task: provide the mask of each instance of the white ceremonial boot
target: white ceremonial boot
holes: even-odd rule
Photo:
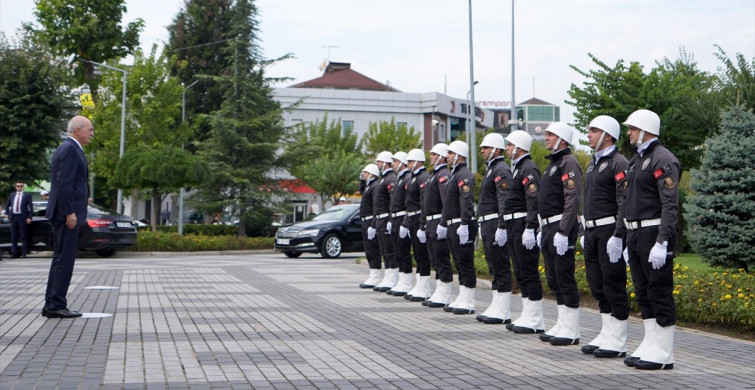
[[[622,357],[626,356],[627,325],[628,321],[626,320],[619,320],[611,316],[611,328],[600,347],[593,352],[593,356],[600,358],[609,358]]]
[[[633,367],[635,362],[639,360],[643,355],[647,354],[650,348],[655,342],[655,332],[657,324],[655,318],[643,319],[644,329],[644,337],[641,343],[635,351],[631,356],[624,359],[624,363],[628,366]]]
[[[634,367],[638,369],[645,370],[674,369],[674,354],[673,354],[675,330],[675,325],[663,327],[656,324],[655,333],[655,341],[645,354],[641,355],[640,360],[634,362]]]
[[[368,279],[359,286],[361,288],[374,288],[383,278],[383,269],[370,269],[370,273]]]
[[[591,341],[588,344],[581,347],[581,351],[586,354],[592,354],[596,350],[600,348],[607,338],[611,330],[612,319],[613,317],[608,313],[601,313],[601,318],[602,326],[599,334]]]
[[[565,305],[563,304],[557,305],[557,320],[554,326],[542,334],[539,335],[539,339],[544,342],[549,342],[552,337],[559,332],[562,326],[563,326]]]
[[[550,344],[556,346],[571,345],[575,345],[579,344],[580,334],[579,322],[580,312],[579,308],[575,308],[565,307],[564,312],[564,321],[558,333],[557,333],[549,340]]]

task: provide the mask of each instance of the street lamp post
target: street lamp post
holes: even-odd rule
[[[471,161],[470,162],[469,167],[472,173],[476,173],[477,169],[476,158],[477,155],[475,113],[476,114],[475,106],[474,85],[477,83],[474,79],[473,52],[472,18],[472,0],[468,0],[469,16],[469,47],[470,83],[470,92],[471,96],[470,100],[470,104],[472,120],[472,126],[469,145]]]
[[[466,96],[466,98],[468,105],[468,109],[466,117],[466,122],[467,124],[465,132],[466,133],[465,140],[470,147],[470,152],[475,149],[471,146],[472,144],[472,140],[471,135],[474,131],[474,114],[472,113],[473,105],[470,99],[470,96],[473,92],[474,86],[480,82],[475,80],[472,85],[472,89],[469,90]],[[470,170],[471,168],[471,159],[470,161]]]
[[[511,131],[517,130],[518,128],[517,112],[515,102],[515,68],[514,45],[514,0],[512,0],[511,4],[512,8],[512,33],[511,37],[512,41],[512,52],[511,56],[512,60],[511,75],[512,80],[511,83],[512,92],[511,99],[511,112],[510,121]]]
[[[179,235],[183,235],[183,213],[184,215],[183,207],[185,192],[184,187],[181,187],[179,192],[178,231]],[[194,82],[185,87],[182,96],[182,125],[185,121],[185,101],[186,91],[196,84],[200,80],[195,80]],[[182,140],[182,150],[184,147],[183,138]]]
[[[123,73],[122,112],[121,125],[120,140],[119,159],[123,157],[125,146],[125,127],[126,105],[127,77],[128,74],[126,70],[90,60],[83,60],[95,65],[100,66]],[[117,200],[116,209],[117,213],[121,214],[123,210],[122,200],[123,198],[123,190],[118,187],[117,194]]]

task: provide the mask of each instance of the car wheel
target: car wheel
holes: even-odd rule
[[[97,255],[98,255],[101,257],[109,257],[113,256],[116,252],[118,250],[110,248],[106,248],[104,249],[100,249],[96,250]]]
[[[302,255],[302,252],[287,251],[283,253],[286,254],[284,255],[290,258],[296,258]]]
[[[322,257],[327,258],[335,258],[339,257],[342,252],[343,248],[343,243],[340,237],[336,234],[331,233],[326,236],[323,240],[321,250]]]

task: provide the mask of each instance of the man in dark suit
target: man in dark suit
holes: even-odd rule
[[[68,122],[68,138],[58,147],[53,156],[51,164],[51,185],[46,217],[51,220],[54,228],[54,251],[49,273],[44,306],[41,315],[51,318],[68,318],[82,316],[80,312],[68,310],[66,297],[72,274],[77,251],[77,244],[80,224],[86,222],[88,195],[88,164],[83,148],[94,135],[91,121],[84,116],[76,116]]]
[[[13,258],[25,257],[28,252],[27,241],[27,225],[31,223],[33,212],[33,205],[31,196],[24,192],[24,182],[19,180],[15,185],[16,191],[11,193],[6,204],[6,215],[11,223],[11,254]],[[17,243],[20,238],[21,244],[21,252],[18,251]]]

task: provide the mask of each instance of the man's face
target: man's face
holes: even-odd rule
[[[24,187],[25,186],[23,182],[17,182],[15,185],[16,191],[23,191]]]
[[[481,152],[483,159],[487,161],[489,159],[493,149],[492,147],[486,147],[488,146],[484,147],[481,147]]]
[[[433,166],[435,166],[436,165],[438,160],[440,157],[441,156],[435,153],[430,153],[430,161]]]
[[[455,161],[457,154],[453,152],[449,151],[448,150],[446,158],[449,163],[449,167]]]
[[[627,132],[629,139],[631,145],[636,146],[642,143],[642,140],[639,140],[639,137],[641,130],[635,127],[631,126],[629,126]]]
[[[510,142],[506,144],[506,151],[509,157],[513,160],[515,158],[514,153],[515,148],[516,150],[516,146],[512,143]]]
[[[398,172],[400,169],[402,164],[401,161],[397,160],[398,159],[393,159],[393,161],[391,165],[394,170]]]
[[[88,120],[80,127],[76,127],[74,130],[76,140],[80,143],[82,147],[88,144],[93,136],[94,136],[93,127],[90,121]]]
[[[594,127],[590,127],[587,134],[588,142],[589,146],[594,150],[598,150],[598,148],[601,146],[597,144],[600,138],[603,133],[603,130]]]
[[[381,161],[376,161],[376,164],[381,172],[383,171],[388,163]]]
[[[550,150],[552,150],[557,146],[556,144],[558,141],[559,137],[556,135],[550,132],[545,131],[545,140],[546,148]]]

